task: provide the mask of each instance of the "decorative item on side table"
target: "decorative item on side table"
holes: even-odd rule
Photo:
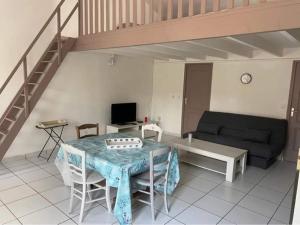
[[[111,139],[105,139],[105,143],[108,149],[112,150],[113,149],[126,149],[137,148],[141,148],[143,147],[143,143],[140,138],[115,138]]]
[[[36,125],[36,128],[44,130],[49,136],[40,152],[38,156],[39,157],[49,160],[54,151],[57,146],[60,146],[60,142],[64,142],[62,138],[64,127],[68,125],[68,122],[65,120],[52,120],[54,121],[49,121],[41,122]],[[55,144],[48,157],[41,156],[50,139],[52,139],[53,140]],[[61,132],[56,132],[55,129],[61,128],[60,131]]]

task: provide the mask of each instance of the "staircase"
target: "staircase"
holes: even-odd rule
[[[4,83],[0,90],[0,100],[2,92],[3,92],[20,67],[22,67],[24,75],[24,82],[0,119],[0,160],[2,159],[15,138],[30,114],[62,62],[67,54],[73,47],[76,41],[75,38],[62,37],[61,33],[74,13],[78,8],[78,2],[74,7],[65,21],[61,25],[61,7],[66,0],[62,0],[58,5],[45,24],[23,55],[12,72]],[[36,65],[33,68],[31,72],[27,72],[27,57],[38,40],[50,23],[56,16],[57,22],[57,32],[47,48],[40,58]]]

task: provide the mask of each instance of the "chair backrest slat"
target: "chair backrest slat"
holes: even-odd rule
[[[143,125],[142,128],[142,137],[144,140],[145,136],[145,131],[152,131],[156,132],[158,136],[157,137],[157,142],[160,142],[162,137],[162,134],[163,132],[161,128],[155,124],[145,124],[147,125]]]
[[[83,124],[79,126],[76,127],[77,137],[79,139],[92,136],[98,136],[99,134],[99,125],[98,123],[96,124]],[[81,132],[82,131],[88,129],[92,129],[95,128],[95,132],[96,130],[95,134],[82,135]]]
[[[169,148],[163,148],[151,151],[149,154],[150,158],[150,186],[153,186],[154,182],[154,178],[158,177],[159,176],[164,176],[165,180],[164,179],[165,187],[166,188],[168,180],[168,176],[169,172],[170,162],[172,154],[173,151],[168,147]],[[168,156],[163,161],[155,162],[155,160],[161,156],[165,156],[164,155]]]
[[[64,154],[64,158],[68,168],[69,172],[78,176],[81,177],[83,183],[87,182],[86,181],[86,155],[85,151],[82,151],[70,145],[62,143],[61,146],[63,150]]]

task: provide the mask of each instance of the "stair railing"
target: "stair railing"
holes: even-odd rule
[[[65,20],[63,24],[61,24],[61,8],[65,1],[66,0],[61,0],[46,22],[38,33],[25,52],[20,59],[17,64],[12,71],[1,87],[0,90],[0,96],[16,73],[22,64],[23,65],[24,81],[22,87],[24,91],[24,95],[25,99],[24,104],[25,112],[25,116],[28,117],[30,110],[28,100],[29,102],[28,93],[28,80],[27,57],[30,52],[43,33],[56,16],[57,20],[57,31],[55,35],[56,40],[57,38],[58,64],[62,63],[61,62],[62,50],[62,41],[61,34],[63,30],[75,12],[79,7],[79,3],[77,2]],[[4,117],[5,119],[5,117],[9,110],[7,110],[2,117],[0,123]]]
[[[238,7],[246,7],[253,5],[264,4],[271,0],[257,0],[256,2],[252,2],[249,0],[242,0],[240,5],[238,5],[236,0],[227,0],[222,2],[221,0],[187,0],[189,1],[179,0],[176,1],[172,0],[79,0],[80,5],[79,30],[79,36],[83,36],[114,31],[165,21],[200,15],[204,15],[208,13],[217,13],[224,10],[231,10]]]

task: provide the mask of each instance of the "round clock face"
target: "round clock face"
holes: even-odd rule
[[[241,82],[244,84],[249,84],[252,80],[252,75],[248,73],[245,73],[241,75]]]

